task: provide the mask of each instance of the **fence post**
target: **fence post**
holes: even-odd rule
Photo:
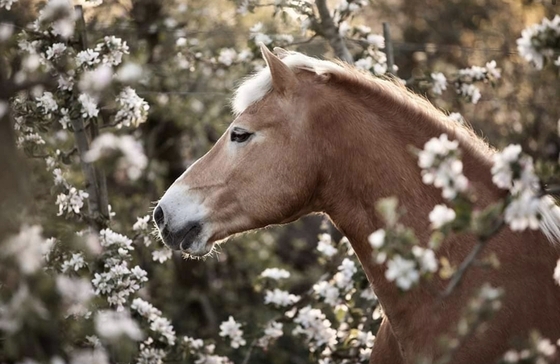
[[[385,42],[385,51],[387,59],[387,72],[391,74],[396,74],[395,70],[394,69],[394,63],[393,46],[391,38],[390,29],[389,25],[387,22],[383,22],[383,34]]]

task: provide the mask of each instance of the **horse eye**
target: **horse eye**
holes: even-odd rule
[[[237,130],[233,129],[230,135],[230,141],[238,143],[242,143],[248,140],[253,133],[247,132],[248,131]]]

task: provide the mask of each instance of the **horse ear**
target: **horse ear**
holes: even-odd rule
[[[278,47],[274,47],[273,50],[274,53],[278,58],[283,59],[289,55],[289,52],[286,50],[282,48]]]
[[[263,44],[261,44],[261,51],[264,58],[270,70],[272,78],[272,83],[273,89],[282,94],[284,94],[293,89],[297,84],[297,79],[293,71],[276,56]]]

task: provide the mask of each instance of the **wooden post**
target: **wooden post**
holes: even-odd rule
[[[390,28],[388,23],[387,22],[383,22],[383,34],[385,41],[385,51],[387,59],[387,72],[391,74],[396,74],[394,67],[394,62],[393,47],[391,39]]]

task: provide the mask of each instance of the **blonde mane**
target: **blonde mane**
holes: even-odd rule
[[[298,52],[287,52],[280,49],[282,62],[293,70],[304,70],[320,75],[327,75],[334,76],[339,81],[343,81],[376,94],[389,98],[397,104],[413,108],[417,111],[423,113],[428,119],[438,123],[460,140],[463,148],[467,148],[473,153],[480,155],[490,161],[495,151],[492,147],[477,135],[471,127],[451,121],[448,116],[438,109],[427,99],[409,90],[397,77],[375,77],[371,73],[360,70],[343,62],[323,60],[307,56]],[[272,80],[269,68],[265,67],[253,75],[245,79],[235,91],[231,102],[234,115],[238,116],[245,111],[248,107],[264,98],[272,90]],[[547,196],[540,201],[539,212],[541,216],[540,229],[552,243],[560,244],[560,208],[552,197]]]

